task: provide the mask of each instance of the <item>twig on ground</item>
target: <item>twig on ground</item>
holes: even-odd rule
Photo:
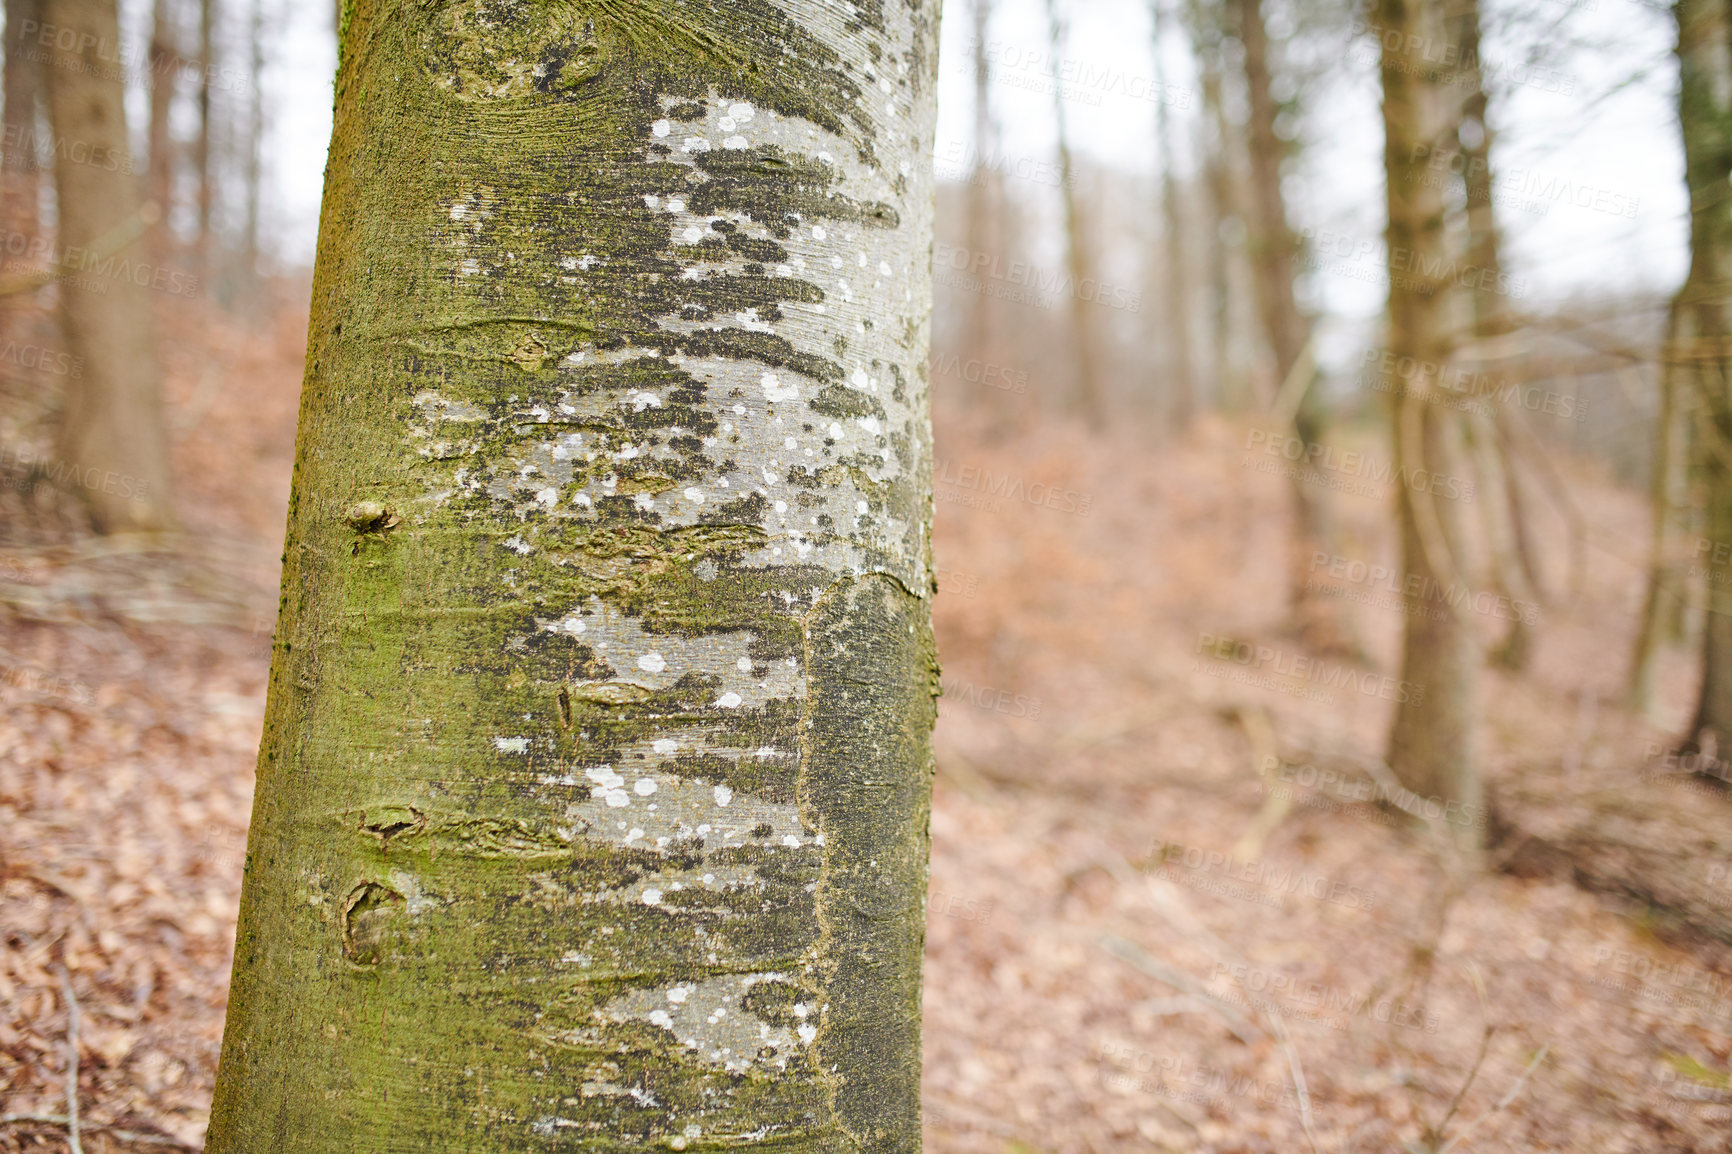
[[[149,1145],[169,1146],[185,1150],[197,1149],[187,1143],[169,1136],[125,1129],[112,1125],[82,1122],[82,1129],[89,1131],[100,1131],[126,1142]],[[68,1115],[22,1113],[0,1115],[0,1126],[27,1124],[68,1126],[70,1121]]]
[[[81,1129],[79,1115],[79,1051],[80,1009],[68,972],[60,966],[59,974],[68,1012],[67,1044],[68,1066],[66,1089],[68,1140],[71,1154],[84,1154],[81,1139]]]

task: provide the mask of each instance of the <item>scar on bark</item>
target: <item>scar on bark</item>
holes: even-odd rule
[[[406,902],[402,894],[368,881],[356,887],[345,900],[343,919],[343,952],[350,961],[361,966],[376,966],[382,959],[391,927]]]

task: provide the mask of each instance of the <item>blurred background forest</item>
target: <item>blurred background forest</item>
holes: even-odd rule
[[[941,60],[932,406],[942,701],[925,999],[927,1145],[936,1152],[1732,1150],[1732,428],[1732,23],[1720,0],[1080,0],[948,0]],[[331,8],[276,0],[124,0],[97,50],[125,91],[106,120],[82,102],[103,76],[70,67],[61,25],[113,1],[5,0],[0,231],[0,1150],[199,1148],[215,1073],[273,624],[335,49]]]

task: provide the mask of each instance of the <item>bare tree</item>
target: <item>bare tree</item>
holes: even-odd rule
[[[1677,374],[1673,404],[1685,396],[1695,417],[1697,467],[1705,485],[1708,551],[1708,612],[1704,634],[1701,690],[1689,746],[1723,762],[1732,754],[1732,544],[1732,449],[1732,317],[1727,314],[1732,282],[1732,50],[1732,12],[1726,0],[1679,0],[1674,9],[1678,27],[1677,52],[1680,64],[1679,113],[1691,207],[1691,259],[1688,277],[1675,298],[1671,340],[1667,353],[1669,368]]]
[[[171,523],[168,455],[159,394],[149,287],[154,279],[142,242],[146,219],[130,167],[75,163],[72,149],[60,149],[55,171],[59,224],[61,322],[71,354],[83,358],[84,374],[68,382],[59,435],[60,472],[87,503],[97,527],[106,532],[162,529]],[[119,42],[117,0],[44,0],[43,20],[69,32],[52,38],[46,84],[53,134],[58,141],[77,141],[97,155],[128,156],[123,80],[101,59],[102,48]]]
[[[1441,184],[1426,179],[1424,158],[1446,142],[1455,124],[1444,54],[1432,50],[1444,37],[1441,0],[1377,0],[1385,146],[1389,352],[1420,366],[1444,366],[1451,350],[1448,280],[1431,271],[1450,267],[1445,234],[1446,209]],[[1475,728],[1480,647],[1470,623],[1457,613],[1434,615],[1422,597],[1410,596],[1404,631],[1400,688],[1386,759],[1403,785],[1419,795],[1479,808],[1482,794]],[[1455,568],[1463,555],[1460,504],[1432,479],[1459,477],[1465,426],[1458,411],[1442,403],[1434,369],[1423,369],[1396,394],[1391,406],[1402,570],[1406,581],[1422,589],[1460,585]],[[1474,836],[1474,827],[1464,821],[1452,827],[1464,839]]]
[[[1150,15],[1153,38],[1154,81],[1157,94],[1156,112],[1157,148],[1160,171],[1163,232],[1162,257],[1166,291],[1165,314],[1171,352],[1171,378],[1165,391],[1168,423],[1175,429],[1184,429],[1193,420],[1196,403],[1196,387],[1191,325],[1192,309],[1188,290],[1189,274],[1184,222],[1176,171],[1177,155],[1163,49],[1168,34],[1164,0],[1150,0]]]
[[[3,84],[4,109],[3,113],[4,143],[0,153],[5,182],[0,191],[4,198],[6,226],[19,233],[33,236],[38,230],[40,178],[37,166],[36,127],[42,76],[39,49],[28,41],[25,29],[40,25],[41,0],[5,0],[5,54]]]
[[[1105,404],[1098,367],[1098,351],[1092,304],[1086,299],[1085,286],[1090,281],[1087,231],[1078,202],[1075,170],[1071,148],[1062,68],[1055,68],[1051,79],[1065,229],[1071,335],[1073,340],[1078,406],[1085,419],[1097,428],[1105,421]],[[1053,59],[1061,60],[1066,42],[1056,0],[1045,0]]]
[[[148,179],[149,199],[157,206],[159,239],[156,248],[159,256],[166,251],[174,196],[175,161],[170,119],[181,57],[177,6],[173,0],[155,0],[149,51],[150,94],[148,136]]]

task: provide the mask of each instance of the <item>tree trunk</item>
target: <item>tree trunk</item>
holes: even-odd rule
[[[15,233],[34,237],[38,231],[40,180],[36,158],[37,103],[42,83],[41,50],[33,43],[26,43],[24,28],[40,22],[41,0],[5,0],[5,51],[3,83],[4,113],[3,186],[6,226]]]
[[[1177,153],[1168,102],[1163,50],[1166,37],[1163,0],[1151,0],[1150,10],[1153,39],[1154,82],[1158,96],[1156,107],[1157,146],[1161,175],[1161,201],[1164,235],[1163,262],[1166,284],[1166,314],[1172,354],[1173,375],[1167,392],[1167,421],[1174,431],[1183,431],[1195,417],[1196,389],[1192,341],[1187,249],[1176,175]]]
[[[1255,225],[1251,242],[1252,268],[1260,317],[1274,357],[1278,397],[1289,387],[1288,378],[1296,372],[1312,375],[1301,365],[1310,326],[1301,314],[1294,293],[1294,257],[1297,243],[1287,220],[1281,185],[1281,162],[1292,150],[1276,131],[1278,109],[1272,94],[1268,41],[1261,0],[1235,0],[1248,94],[1252,203]],[[1296,474],[1288,485],[1292,510],[1287,567],[1289,616],[1295,633],[1308,648],[1321,652],[1358,656],[1361,650],[1345,617],[1345,601],[1314,588],[1315,556],[1334,551],[1330,512],[1323,492]],[[1305,390],[1294,410],[1294,433],[1307,444],[1320,444],[1325,424],[1305,380],[1296,385]]]
[[[537,22],[495,22],[490,0],[423,5],[347,2],[277,637],[224,1045],[207,1148],[213,1154],[322,1154],[355,1150],[919,1150],[921,958],[937,669],[929,622],[931,473],[927,383],[938,3],[859,6],[845,23],[821,0],[549,6]]]
[[[265,123],[262,84],[264,65],[264,25],[263,0],[252,0],[249,24],[249,90],[249,125],[244,156],[246,197],[244,230],[240,268],[241,289],[250,299],[258,285],[258,262],[260,250],[261,169]]]
[[[1493,136],[1488,115],[1489,97],[1484,81],[1479,0],[1454,0],[1450,19],[1456,30],[1450,42],[1458,46],[1457,59],[1466,64],[1465,93],[1454,127],[1455,150],[1462,156],[1468,239],[1467,264],[1480,272],[1482,283],[1501,283],[1501,241],[1493,199],[1495,182],[1490,163]],[[1500,568],[1501,593],[1515,600],[1529,601],[1539,575],[1525,570],[1527,525],[1516,485],[1520,483],[1512,467],[1490,457],[1501,452],[1501,442],[1485,437],[1486,430],[1476,424],[1483,457],[1499,475],[1502,485],[1484,484],[1484,509],[1508,532],[1497,548],[1504,561]],[[1504,335],[1511,327],[1502,295],[1477,289],[1470,292],[1473,337],[1484,340]],[[1526,670],[1535,644],[1534,626],[1528,616],[1519,613],[1495,651],[1495,661],[1515,673]],[[1520,420],[1517,412],[1504,414],[1502,420]]]
[[[158,387],[149,285],[138,186],[126,163],[116,167],[72,162],[70,149],[62,149],[55,170],[59,223],[57,252],[64,275],[60,285],[61,321],[71,355],[84,361],[83,377],[68,380],[57,448],[62,474],[87,504],[97,527],[104,532],[156,530],[170,525],[168,452]],[[53,136],[60,141],[78,141],[95,155],[128,156],[123,82],[101,55],[119,40],[116,0],[44,0],[42,21],[76,33],[77,50],[64,50],[71,33],[54,37],[45,76]]]
[[[1203,151],[1204,178],[1210,206],[1208,315],[1215,404],[1229,411],[1240,411],[1247,405],[1246,387],[1232,365],[1231,246],[1227,238],[1239,221],[1230,157],[1232,134],[1224,112],[1222,85],[1222,40],[1220,0],[1188,0],[1187,12],[1197,53],[1204,114]]]
[[[1680,118],[1691,204],[1691,266],[1677,299],[1680,342],[1669,355],[1680,377],[1678,399],[1693,392],[1698,464],[1706,489],[1708,604],[1703,655],[1703,677],[1691,745],[1724,761],[1732,752],[1732,543],[1732,471],[1732,348],[1732,321],[1727,312],[1728,285],[1732,285],[1732,70],[1732,27],[1727,0],[1680,0],[1676,7],[1680,69]]]
[[[992,228],[997,174],[990,161],[994,137],[990,95],[990,68],[987,40],[991,0],[973,0],[971,10],[973,24],[974,116],[974,159],[969,175],[968,208],[968,244],[971,267],[992,248]],[[970,356],[983,362],[988,359],[991,342],[991,299],[986,292],[973,292],[968,303],[966,350]]]
[[[170,129],[170,116],[180,64],[179,33],[173,0],[155,0],[149,53],[150,95],[148,134],[148,196],[158,209],[156,252],[160,256],[168,250],[174,190],[174,170],[173,145]]]
[[[212,122],[211,75],[213,60],[215,0],[199,0],[199,62],[200,72],[197,91],[198,132],[195,142],[194,166],[197,185],[197,253],[199,274],[209,280],[212,275],[213,217],[214,189],[212,167]]]
[[[1659,654],[1673,635],[1669,626],[1679,618],[1687,595],[1679,555],[1682,523],[1689,507],[1689,422],[1686,404],[1695,398],[1681,392],[1686,378],[1680,353],[1687,341],[1680,327],[1687,319],[1681,310],[1681,292],[1669,308],[1659,375],[1655,446],[1649,488],[1651,516],[1649,570],[1626,690],[1626,705],[1633,711],[1646,714],[1654,709],[1654,681]]]
[[[1065,229],[1069,309],[1077,385],[1078,408],[1087,422],[1098,430],[1105,420],[1105,405],[1097,363],[1097,342],[1091,303],[1085,298],[1085,286],[1090,279],[1086,227],[1078,204],[1064,97],[1063,68],[1054,68],[1052,86]],[[1061,58],[1064,48],[1064,35],[1055,0],[1046,0],[1050,39],[1054,60]]]
[[[1381,77],[1385,144],[1390,353],[1422,365],[1444,365],[1449,349],[1446,285],[1422,280],[1412,270],[1447,267],[1444,191],[1423,180],[1423,156],[1454,127],[1442,66],[1427,48],[1443,41],[1438,0],[1378,0],[1376,23],[1383,29]],[[1480,647],[1470,625],[1455,613],[1434,617],[1423,597],[1412,597],[1407,607],[1400,690],[1388,748],[1388,763],[1404,786],[1422,796],[1479,808],[1482,790],[1474,735]],[[1450,584],[1462,553],[1459,503],[1431,491],[1428,478],[1460,476],[1462,422],[1458,411],[1432,401],[1437,383],[1418,374],[1408,390],[1394,394],[1392,429],[1403,579],[1423,590]],[[1475,832],[1465,822],[1450,825],[1465,841]]]

